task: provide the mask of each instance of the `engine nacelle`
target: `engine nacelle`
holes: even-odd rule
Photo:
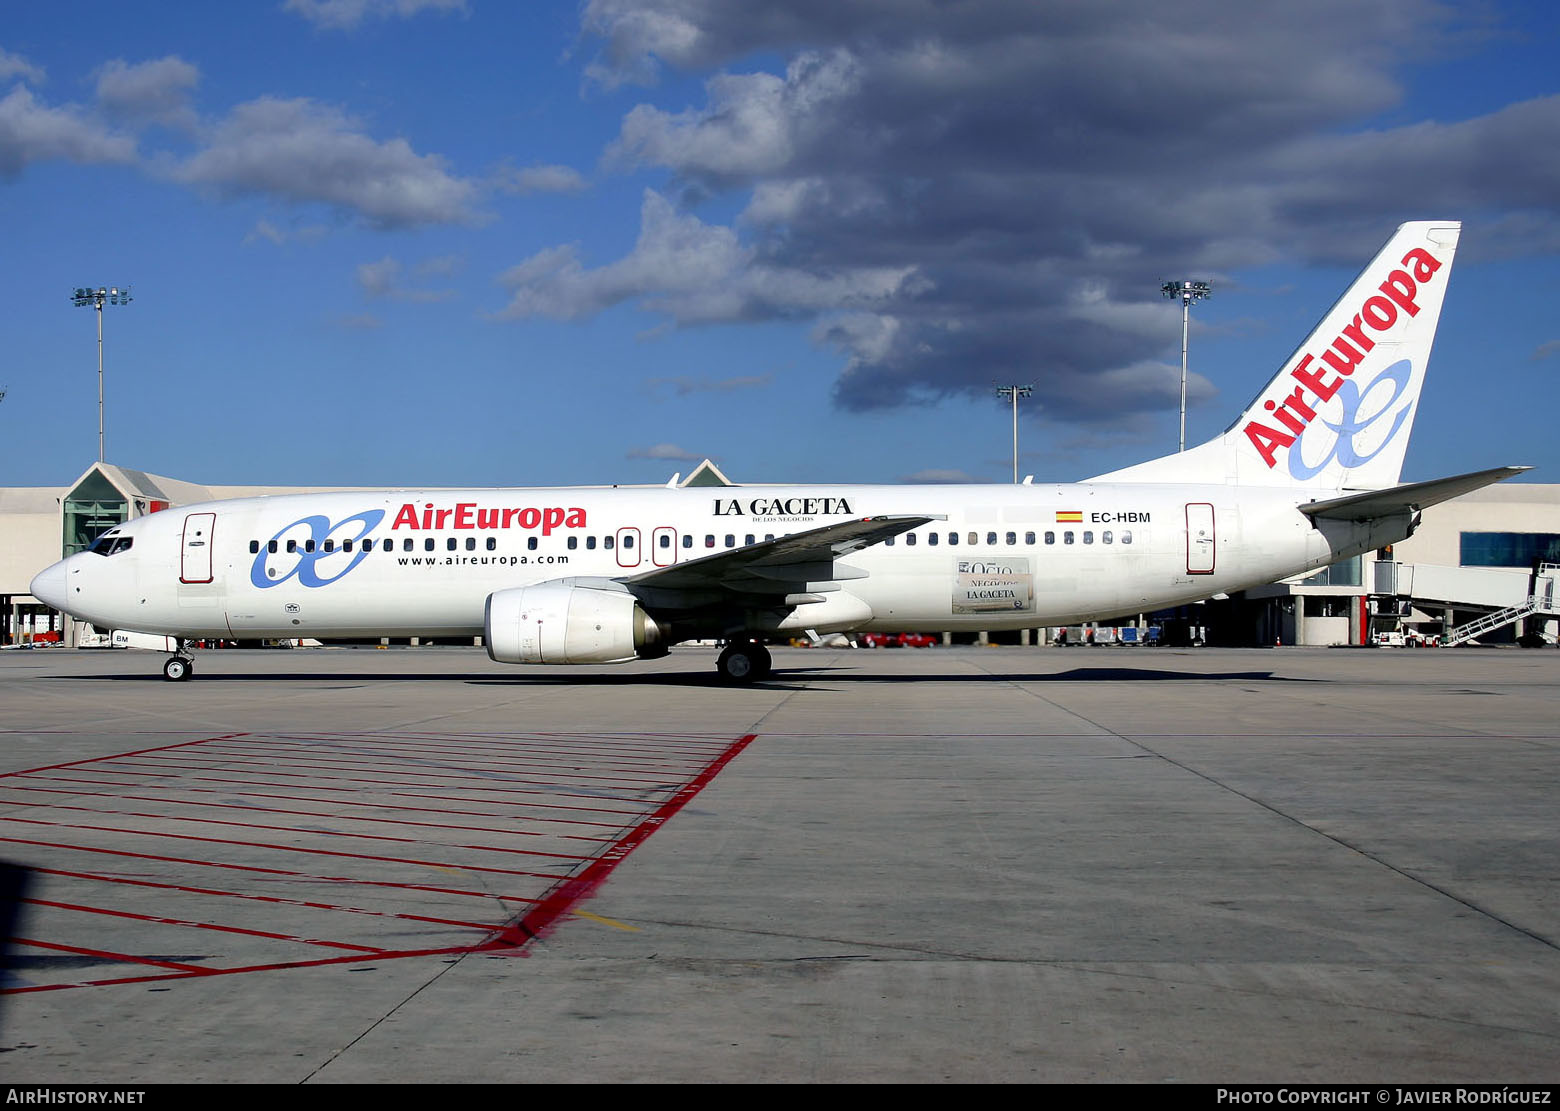
[[[488,597],[485,608],[484,637],[489,658],[502,663],[608,663],[666,654],[664,630],[642,610],[633,594],[611,585],[589,585],[573,579],[563,579],[495,592]]]

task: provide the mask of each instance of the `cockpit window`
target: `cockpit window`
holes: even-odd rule
[[[133,537],[118,535],[105,535],[98,538],[88,550],[104,557],[115,555],[130,549],[133,544]]]

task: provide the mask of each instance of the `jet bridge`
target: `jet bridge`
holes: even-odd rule
[[[1544,563],[1531,572],[1511,569],[1378,562],[1376,566],[1375,592],[1380,595],[1391,595],[1412,606],[1429,605],[1488,608],[1493,611],[1445,632],[1442,645],[1461,644],[1527,617],[1560,617],[1560,590],[1556,590],[1560,574],[1560,564]]]

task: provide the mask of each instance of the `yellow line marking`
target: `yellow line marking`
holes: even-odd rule
[[[631,925],[577,909],[571,912],[576,916],[585,918],[615,928],[632,932],[639,932],[639,928]]]

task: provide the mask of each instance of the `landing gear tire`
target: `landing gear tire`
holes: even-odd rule
[[[163,674],[168,681],[185,681],[193,675],[193,662],[188,658],[176,655],[168,658],[163,665]]]
[[[770,675],[772,668],[770,653],[763,645],[752,641],[738,641],[728,645],[721,653],[717,662],[717,669],[722,679],[729,684],[744,685],[763,680]]]

